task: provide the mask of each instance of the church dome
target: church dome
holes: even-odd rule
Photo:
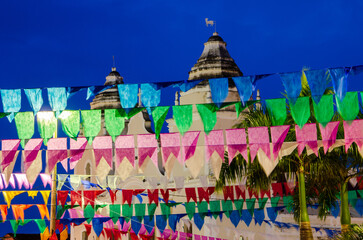
[[[204,49],[200,57],[189,73],[189,80],[214,78],[231,77],[242,76],[242,73],[230,55],[226,48],[226,44],[220,36],[215,32],[208,40],[204,45]]]

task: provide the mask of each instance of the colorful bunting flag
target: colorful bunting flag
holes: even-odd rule
[[[51,138],[52,138],[56,131],[57,125],[57,120],[54,115],[54,112],[44,111],[40,112],[38,112],[37,117],[38,130],[41,138],[43,138],[45,146],[46,145],[47,145],[48,140]]]
[[[149,157],[157,168],[158,166],[157,151],[158,143],[156,139],[154,134],[140,134],[142,135],[137,135],[138,151],[138,156],[139,166],[142,166],[146,158]]]
[[[302,77],[302,72],[296,72],[292,73],[287,73],[279,74],[287,94],[287,96],[290,102],[294,105],[295,105],[296,100],[299,96],[302,89],[301,81]]]
[[[16,114],[15,119],[16,129],[17,127],[18,138],[21,139],[21,144],[24,149],[25,144],[25,140],[31,139],[33,137],[34,133],[34,117],[33,112],[20,112]]]
[[[228,149],[228,153],[229,163],[230,164],[235,156],[239,153],[241,154],[246,161],[248,161],[248,156],[246,138],[246,134],[245,129],[227,129],[225,130],[226,136],[226,140]]]
[[[134,136],[132,135],[127,135],[125,136],[120,136],[116,138],[115,145],[116,164],[116,168],[118,168],[120,164],[123,160],[125,157],[134,167],[135,153],[135,149]]]
[[[358,120],[355,120],[351,122],[348,122],[344,121],[343,124],[344,128],[345,148],[346,152],[347,152],[352,143],[355,141],[360,150],[363,146],[363,120],[361,119]]]
[[[324,126],[321,124],[319,124],[324,149],[324,153],[326,153],[330,147],[334,145],[336,141],[336,138],[338,130],[339,124],[341,122],[329,122]]]
[[[204,126],[204,130],[206,134],[210,134],[208,133],[213,130],[214,127],[217,122],[217,116],[216,112],[218,109],[216,105],[214,104],[196,104],[197,109],[202,120]]]
[[[63,132],[69,137],[75,140],[76,140],[80,130],[80,113],[77,109],[77,111],[73,111],[65,110],[67,111],[63,111],[59,116],[60,120],[61,118],[62,128]]]
[[[175,123],[181,135],[183,135],[188,131],[191,126],[193,122],[192,121],[193,109],[193,105],[175,105],[177,106],[172,106],[173,111],[173,115]]]
[[[265,101],[268,112],[273,126],[283,125],[287,117],[286,106],[286,99],[284,98],[280,98],[276,99],[266,99]]]
[[[249,147],[250,151],[251,161],[252,163],[257,153],[258,149],[262,149],[266,155],[266,156],[270,156],[270,143],[269,138],[268,127],[253,127],[248,129]]]
[[[295,103],[294,103],[290,101],[290,108],[291,114],[296,124],[301,128],[303,127],[305,123],[307,123],[308,120],[310,116],[310,108],[309,97],[300,97],[295,100]]]
[[[323,95],[321,98],[319,103],[317,105],[313,100],[314,114],[317,121],[318,122],[324,126],[331,120],[334,114],[334,110],[333,95]]]
[[[24,91],[26,95],[30,105],[32,107],[34,114],[35,116],[39,110],[40,111],[41,108],[43,104],[42,89],[38,88],[34,88],[36,89],[24,89]]]
[[[239,94],[240,98],[241,101],[243,105],[250,99],[254,90],[253,82],[255,81],[255,76],[245,76],[243,77],[234,77],[232,78],[235,84]]]
[[[298,126],[296,124],[295,129],[296,133],[296,137],[298,144],[298,154],[301,155],[306,145],[314,152],[316,156],[318,156],[318,152],[317,133],[316,124],[314,123],[308,123],[310,124],[305,124],[303,128],[302,129]]]
[[[340,99],[336,97],[337,108],[338,112],[342,117],[345,121],[350,121],[355,120],[359,112],[359,106],[358,97],[358,93],[356,92],[347,92],[343,100],[338,100]]]
[[[137,103],[138,99],[138,90],[139,92],[138,84],[119,84],[118,86],[117,84],[120,100],[121,106],[127,111],[130,109],[135,107]]]
[[[309,85],[313,101],[315,104],[319,104],[321,98],[327,88],[328,80],[328,71],[325,69],[321,69],[317,70],[310,70],[302,72],[305,74],[305,75]]]
[[[116,136],[120,136],[123,131],[125,126],[125,117],[121,115],[121,113],[120,109],[106,109],[104,110],[105,118],[105,126],[108,133],[112,138],[113,141],[115,141]],[[120,86],[122,85],[117,85]]]
[[[61,111],[65,110],[67,105],[67,95],[66,88],[62,87],[58,87],[60,88],[47,88],[48,93],[48,97],[49,103],[52,109],[52,110],[56,112],[56,117],[58,117]]]
[[[162,127],[164,123],[165,119],[170,107],[168,106],[163,106],[161,107],[156,107],[152,108],[152,116],[154,124],[155,131],[155,135],[158,140]]]
[[[219,107],[221,106],[221,105],[227,97],[228,95],[228,78],[215,78],[213,79],[209,79],[209,84],[211,92],[212,101]]]
[[[21,107],[21,90],[19,89],[0,89],[3,107],[3,109],[5,113],[11,113],[11,114],[7,116],[7,117],[10,123],[14,118],[14,114],[20,111]]]
[[[345,68],[332,68],[334,69],[329,69],[329,72],[332,80],[333,86],[334,91],[337,98],[341,101],[344,99],[347,91],[347,80],[350,70],[349,68],[349,70]]]
[[[54,139],[50,139],[48,143],[47,156],[48,171],[51,172],[53,171],[54,167],[57,163],[67,159],[68,155],[67,148],[67,138],[52,138]]]
[[[83,130],[84,135],[87,139],[89,144],[91,145],[93,140],[99,133],[101,129],[101,110],[97,109],[98,110],[82,110],[81,113],[82,118]]]

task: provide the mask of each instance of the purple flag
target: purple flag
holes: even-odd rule
[[[253,127],[248,129],[249,146],[250,150],[251,162],[253,162],[258,150],[261,148],[269,158],[270,156],[270,145],[269,138],[268,127]]]
[[[273,153],[274,159],[276,159],[281,149],[283,143],[286,137],[290,127],[289,125],[285,125],[281,126],[271,126],[270,131],[271,129],[271,138],[273,146]]]
[[[338,131],[339,123],[341,122],[329,122],[325,127],[321,124],[319,124],[320,130],[322,136],[322,140],[324,149],[325,154],[331,146],[336,142],[336,136]]]
[[[122,135],[117,137],[115,142],[116,156],[116,168],[118,168],[120,164],[123,160],[125,157],[134,167],[135,155],[135,149],[134,136],[132,135],[128,135],[122,136]]]

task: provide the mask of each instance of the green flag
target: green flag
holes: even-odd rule
[[[252,216],[253,216],[255,204],[256,199],[254,198],[250,198],[252,199],[247,199],[246,201],[247,209],[251,215]]]
[[[283,202],[286,208],[286,209],[288,212],[289,214],[293,209],[293,196],[284,196],[283,198]]]
[[[291,114],[296,124],[301,128],[303,128],[303,127],[308,120],[310,116],[310,110],[309,97],[298,97],[295,104],[290,103],[290,106]]]
[[[131,109],[127,114],[126,111],[123,109],[119,109],[120,113],[120,115],[128,119],[129,119],[145,109],[145,107],[141,107],[139,108],[135,108]]]
[[[149,216],[153,216],[155,213],[156,207],[158,206],[154,203],[150,204],[148,206],[148,214]]]
[[[34,221],[37,225],[39,229],[40,233],[44,233],[45,230],[47,226],[45,220],[43,219],[34,219]]]
[[[280,199],[280,197],[271,197],[270,201],[271,199],[271,206],[273,207],[277,207],[278,203]]]
[[[273,126],[283,125],[284,124],[287,117],[286,106],[286,99],[284,98],[280,98],[276,99],[269,99],[265,100],[266,106]]]
[[[144,217],[145,215],[146,205],[147,204],[136,204],[134,205],[135,207],[135,216],[139,218],[140,222]]]
[[[240,199],[238,200],[234,200],[234,202],[236,210],[238,210],[238,211],[241,217],[241,212],[243,208],[244,199]]]
[[[334,114],[334,110],[333,95],[323,95],[320,100],[319,104],[316,104],[315,101],[313,101],[314,113],[316,120],[325,127],[327,123],[331,120]]]
[[[96,137],[100,131],[101,129],[101,110],[82,110],[81,112],[84,135],[87,139],[89,144],[91,145],[93,141],[94,137]]]
[[[119,218],[121,215],[121,205],[119,204],[111,204],[113,205],[109,205],[109,208],[110,216],[114,224],[116,224],[119,219]]]
[[[256,100],[252,101],[248,101],[244,104],[246,105],[242,105],[242,103],[240,102],[236,102],[235,105],[235,109],[237,117],[237,118],[239,117],[241,112],[243,112],[243,110],[252,105],[258,102],[260,102],[260,100]],[[223,104],[222,105],[223,107]]]
[[[214,218],[216,219],[219,215],[221,211],[221,206],[220,201],[210,201],[209,206],[210,204],[210,211],[211,211]]]
[[[168,218],[170,214],[170,205],[169,207],[166,203],[162,203],[160,204],[161,212],[165,220],[168,219]]]
[[[156,107],[152,108],[152,116],[154,124],[155,130],[156,139],[159,139],[159,137],[162,127],[164,123],[165,119],[170,107],[168,106],[163,106],[159,107]]]
[[[204,130],[206,134],[213,130],[214,127],[217,122],[217,116],[216,112],[218,109],[216,105],[214,104],[197,104],[196,106],[203,123],[204,127]]]
[[[347,92],[343,100],[344,101],[341,101],[336,97],[337,108],[338,112],[342,117],[345,121],[350,121],[355,120],[359,112],[359,107],[358,96],[357,92]]]
[[[84,209],[84,216],[86,219],[87,223],[90,223],[94,217],[95,213],[95,209],[90,205],[87,205]]]
[[[199,214],[203,214],[208,212],[208,207],[209,207],[207,202],[205,201],[201,201],[203,202],[197,203],[198,212]]]
[[[125,117],[121,115],[121,110],[119,109],[105,109],[105,126],[107,131],[114,141],[115,141],[116,136],[122,135],[121,134],[125,126]]]
[[[55,117],[54,112],[38,112],[37,115],[38,130],[41,138],[43,138],[44,142],[44,145],[46,145],[49,139],[52,138],[56,130],[57,126],[57,120]]]
[[[348,191],[348,200],[352,207],[355,207],[358,198],[356,190],[350,190],[352,191]]]
[[[134,206],[133,204],[129,205],[127,204],[123,204],[122,207],[122,215],[125,219],[127,223],[128,222],[130,221],[132,216],[133,216],[133,206]]]
[[[230,214],[233,210],[233,208],[232,201],[230,200],[226,200],[228,201],[222,201],[222,208],[224,212],[224,214],[227,215],[225,216],[229,218]]]
[[[268,198],[263,198],[258,200],[259,209],[264,209],[265,206],[268,200]]]
[[[190,220],[192,219],[195,213],[195,207],[196,209],[195,202],[188,202],[190,203],[185,203],[185,206],[186,212]]]
[[[175,121],[177,127],[179,131],[183,136],[184,134],[184,133],[188,131],[192,124],[193,106],[194,105],[178,105],[172,107],[173,111],[173,117]]]
[[[15,122],[19,139],[21,139],[21,144],[24,149],[26,139],[31,139],[34,134],[34,116],[33,112],[18,112],[15,116]]]
[[[25,219],[24,222],[23,222],[16,220],[10,220],[10,224],[11,224],[13,231],[15,237],[16,235],[16,231],[17,233],[18,227],[19,225],[23,226],[30,222],[31,221],[33,220],[31,219]]]
[[[62,112],[59,117],[61,119],[62,127],[63,132],[69,137],[75,139],[78,137],[78,134],[80,130],[80,114],[78,110],[73,111],[73,110],[66,110]]]

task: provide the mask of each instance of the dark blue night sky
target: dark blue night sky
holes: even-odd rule
[[[359,0],[344,1],[340,0],[271,1],[183,0],[174,1],[146,0],[123,1],[109,0],[40,0],[34,1],[18,0],[16,1],[2,1],[0,7],[0,89],[21,88],[102,85],[113,64],[112,56],[115,56],[117,69],[127,83],[174,81],[187,79],[189,70],[196,62],[203,50],[203,44],[212,35],[214,28],[205,26],[204,18],[217,21],[217,31],[227,43],[227,49],[245,75],[298,71],[305,67],[313,69],[358,65],[363,65],[363,1]],[[261,91],[262,98],[272,98],[281,97],[282,84],[278,77],[271,77],[259,81],[257,86]],[[6,118],[0,120],[1,139],[12,137],[17,138],[14,122],[10,124]],[[348,90],[363,91],[362,74],[350,80]],[[88,108],[90,102],[73,100],[69,105],[74,109]],[[22,111],[30,109],[24,95]],[[9,132],[9,125],[13,130]]]

